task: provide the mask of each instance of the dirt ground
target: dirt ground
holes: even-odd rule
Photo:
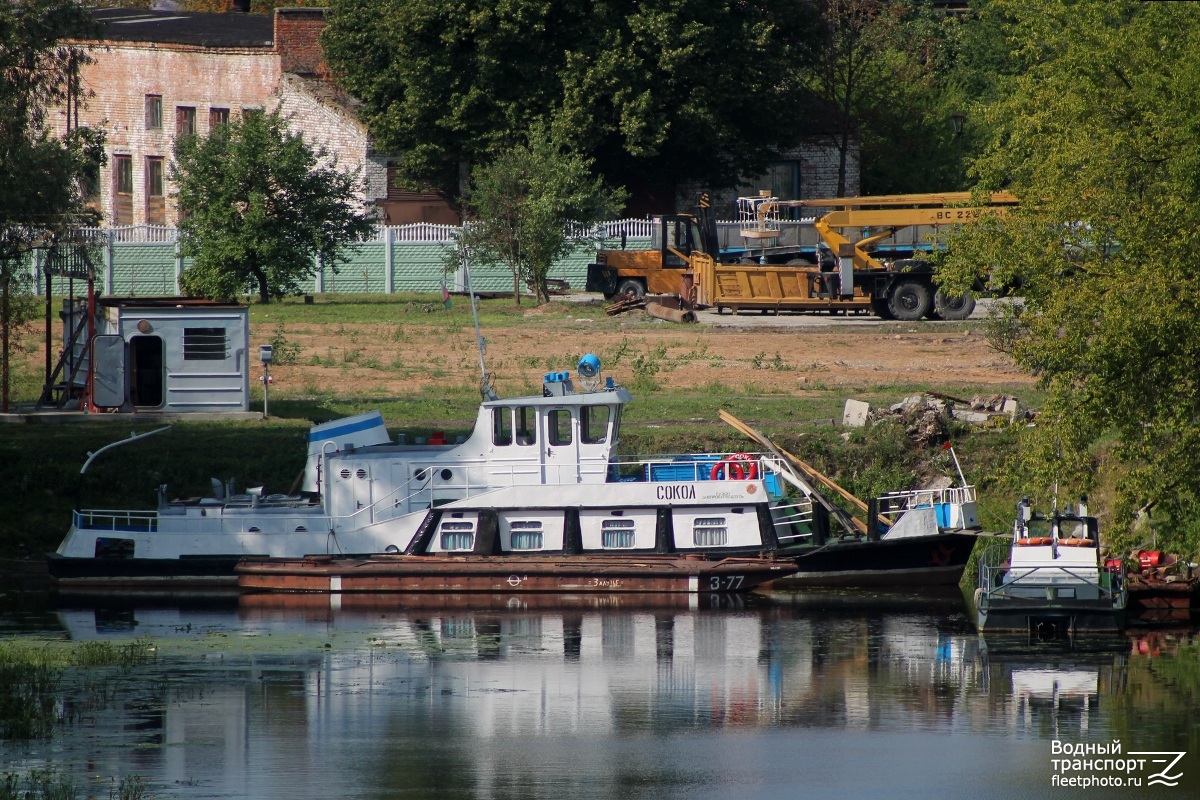
[[[545,371],[571,370],[581,355],[590,351],[602,357],[605,373],[628,385],[643,377],[666,390],[701,391],[716,384],[769,394],[794,394],[845,387],[859,389],[892,385],[924,385],[969,395],[1019,391],[1033,382],[1007,356],[990,347],[978,326],[926,322],[904,325],[808,317],[797,323],[786,318],[722,317],[697,325],[606,320],[598,310],[540,321],[538,308],[529,310],[525,325],[484,330],[488,366],[502,395],[527,391],[538,385]],[[285,333],[287,345],[296,349],[294,363],[273,367],[273,392],[295,396],[353,392],[362,396],[389,396],[449,385],[476,385],[480,371],[473,329],[449,331],[419,324],[403,325],[346,325],[333,332],[326,326],[289,326]],[[251,338],[256,342],[269,341],[272,330],[258,325]]]

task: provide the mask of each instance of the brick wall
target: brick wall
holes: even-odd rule
[[[176,114],[179,107],[195,109],[196,133],[207,136],[211,110],[228,108],[233,119],[245,108],[273,109],[280,80],[279,60],[271,48],[204,48],[195,46],[108,42],[89,49],[95,61],[82,69],[83,86],[91,94],[80,114],[80,123],[107,131],[108,164],[101,172],[99,189],[107,224],[112,224],[116,156],[129,156],[132,163],[133,223],[146,223],[150,204],[147,192],[147,158],[161,158],[169,165],[176,136]],[[161,128],[147,128],[146,95],[162,97]],[[56,135],[65,129],[65,111],[60,109],[53,118]],[[178,219],[172,203],[166,203],[166,222],[171,225]],[[167,197],[175,190],[168,177],[164,178],[164,192]]]
[[[280,59],[282,72],[303,75],[327,75],[328,70],[325,65],[319,40],[320,33],[325,27],[324,10],[317,8],[276,8],[274,18],[274,47]]]
[[[285,73],[281,80],[278,95],[278,107],[291,129],[302,132],[307,143],[324,147],[340,169],[358,173],[364,198],[370,202],[387,196],[387,171],[385,159],[371,156],[368,151],[368,134],[365,125],[359,121],[353,110],[356,104],[339,89],[323,81]]]

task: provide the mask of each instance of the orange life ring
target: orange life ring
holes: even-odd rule
[[[1089,539],[1085,538],[1072,537],[1070,538],[1060,539],[1059,544],[1064,546],[1079,547],[1094,547],[1096,543]]]
[[[1033,537],[1031,538],[1021,538],[1017,539],[1017,546],[1040,546],[1049,545],[1053,542],[1051,537]]]
[[[710,473],[710,480],[722,480],[727,478],[733,480],[754,480],[758,477],[757,462],[756,457],[743,452],[739,452],[717,462],[713,467]]]

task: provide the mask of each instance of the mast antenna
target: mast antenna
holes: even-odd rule
[[[481,373],[480,386],[480,391],[484,400],[494,400],[498,399],[493,387],[494,377],[487,371],[485,362],[486,342],[481,332],[478,311],[478,299],[474,293],[471,280],[471,257],[472,253],[470,247],[463,247],[463,267],[465,275],[466,286],[470,301],[473,319]]]

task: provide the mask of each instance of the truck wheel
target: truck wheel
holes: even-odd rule
[[[923,281],[909,278],[897,282],[891,292],[889,300],[889,309],[896,320],[904,321],[916,321],[927,315],[932,306],[932,294],[931,287]]]
[[[633,279],[627,279],[618,284],[617,290],[617,296],[633,299],[639,299],[645,296],[645,287],[640,281]]]
[[[934,311],[937,317],[944,320],[954,321],[967,319],[974,310],[976,302],[971,292],[965,292],[959,295],[948,295],[939,289],[934,296]]]

